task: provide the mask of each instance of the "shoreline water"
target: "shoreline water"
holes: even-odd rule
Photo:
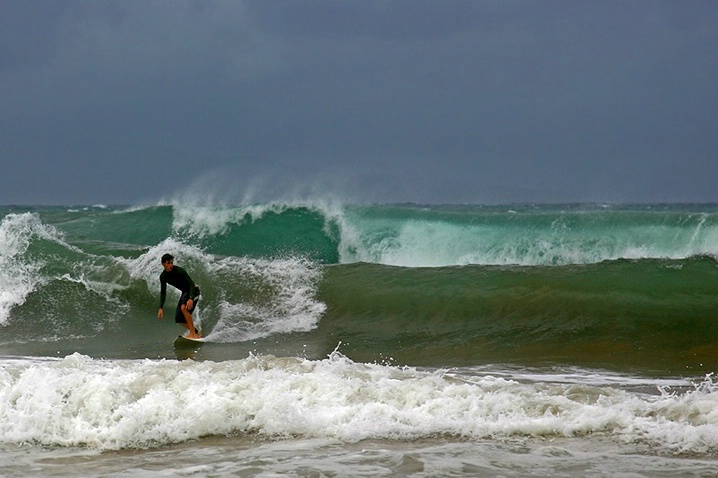
[[[371,440],[350,444],[314,439],[301,439],[265,442],[231,437],[210,437],[199,441],[144,450],[104,452],[82,449],[29,449],[25,446],[9,450],[0,448],[3,465],[0,470],[3,476],[105,476],[109,477],[134,476],[298,476],[342,476],[353,477],[406,476],[557,477],[591,476],[610,477],[620,476],[689,478],[712,476],[718,464],[714,458],[656,456],[644,447],[612,443],[600,438],[590,440],[569,438],[546,440],[535,439],[462,441],[440,438],[406,442]]]

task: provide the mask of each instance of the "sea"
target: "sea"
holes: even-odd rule
[[[531,205],[346,204],[335,200],[304,200],[230,205],[181,201],[135,206],[0,206],[0,476],[426,477],[717,477],[718,465],[718,204],[581,204]],[[176,349],[173,341],[184,329],[172,320],[178,294],[170,287],[165,319],[158,319],[161,256],[169,252],[202,289],[194,320],[201,322],[205,343]]]

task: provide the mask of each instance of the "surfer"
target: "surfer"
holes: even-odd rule
[[[163,308],[166,297],[166,285],[170,284],[181,291],[181,296],[177,306],[175,317],[175,322],[180,324],[189,330],[188,338],[202,338],[198,331],[195,327],[192,318],[192,313],[196,307],[199,299],[200,291],[198,287],[183,268],[174,265],[174,259],[172,255],[168,254],[164,254],[161,259],[164,270],[160,276],[161,289],[160,306],[158,313],[158,319],[162,319],[164,315]]]

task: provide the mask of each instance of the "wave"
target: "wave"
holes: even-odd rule
[[[202,287],[203,297],[197,315],[211,341],[224,344],[257,343],[258,351],[272,350],[276,341],[287,345],[282,353],[301,354],[308,348],[319,358],[343,341],[343,352],[361,361],[381,361],[389,357],[406,364],[470,364],[490,361],[527,362],[539,360],[614,368],[636,367],[678,373],[682,370],[705,371],[713,365],[713,346],[718,338],[714,287],[718,277],[715,255],[716,214],[707,207],[614,210],[459,206],[342,206],[294,203],[212,209],[153,206],[141,208],[37,209],[7,212],[0,223],[0,325],[4,327],[0,345],[21,354],[47,353],[49,346],[74,336],[74,350],[122,357],[152,354],[172,325],[156,321],[161,255],[170,251]],[[527,249],[518,261],[515,244],[529,242],[526,237],[539,237],[561,251],[558,258]],[[438,266],[419,267],[430,245],[444,248]],[[489,243],[493,256],[465,264],[466,251],[476,251]],[[122,348],[123,335],[141,333],[130,352]],[[595,241],[615,244],[610,253],[595,245]],[[574,254],[566,244],[579,244],[584,256]],[[475,233],[474,226],[494,231],[494,235]]]
[[[28,295],[47,280],[46,276],[40,272],[46,263],[47,253],[51,254],[59,248],[63,248],[69,254],[75,252],[73,248],[62,241],[62,236],[60,232],[51,226],[42,224],[38,216],[28,213],[22,214],[10,214],[5,216],[0,224],[0,287],[3,291],[0,295],[0,325],[6,323],[8,315],[14,307],[23,303]]]
[[[308,201],[213,207],[170,203],[143,207],[7,208],[0,211],[0,404],[0,443],[90,447],[102,450],[154,447],[214,435],[246,434],[262,438],[305,437],[355,442],[367,439],[410,440],[441,436],[463,439],[596,436],[642,444],[653,453],[713,455],[718,449],[714,368],[718,328],[715,286],[718,281],[718,212],[715,206],[592,207],[359,205]],[[208,344],[182,357],[170,345],[179,327],[158,319],[160,256],[169,251],[203,288],[196,319],[205,325]],[[567,368],[576,373],[555,378],[546,371]]]
[[[520,265],[531,266],[585,264],[622,259],[684,259],[694,256],[718,256],[718,208],[709,205],[648,207],[530,206],[421,206],[415,205],[355,206],[327,201],[302,201],[232,206],[202,206],[194,204],[178,204],[129,208],[45,209],[28,213],[61,233],[67,243],[92,253],[118,255],[137,254],[138,249],[154,246],[169,238],[193,245],[213,255],[260,258],[301,257],[324,264],[364,262],[407,267],[440,267],[458,265]]]
[[[422,206],[410,205],[384,206],[348,206],[316,202],[258,205],[237,207],[203,208],[175,206],[173,229],[180,234],[201,239],[204,247],[222,254],[261,256],[301,255],[326,264],[364,262],[411,267],[466,265],[559,265],[597,263],[606,260],[651,258],[683,259],[693,256],[718,254],[718,214],[714,207],[633,208],[541,207]]]
[[[250,434],[266,438],[305,437],[356,442],[367,439],[413,440],[426,437],[447,436],[470,439],[524,437],[557,437],[604,436],[615,441],[642,443],[659,453],[709,454],[718,449],[718,422],[715,415],[705,411],[715,409],[718,390],[711,376],[677,393],[664,386],[645,393],[586,383],[524,382],[490,374],[466,375],[354,362],[336,352],[321,360],[251,356],[242,360],[219,362],[135,361],[107,361],[74,354],[63,359],[39,361],[0,360],[0,443],[31,443],[48,446],[84,446],[104,450],[148,447],[175,443],[210,435]]]
[[[343,351],[362,360],[378,360],[378,350],[401,363],[426,364],[442,363],[462,366],[490,361],[528,363],[543,361],[619,368],[669,371],[673,373],[690,370],[710,371],[715,362],[715,344],[718,339],[718,324],[715,319],[717,302],[713,285],[718,281],[718,268],[714,259],[705,257],[685,260],[622,260],[595,264],[564,266],[457,266],[445,268],[404,268],[362,263],[328,268],[317,297],[329,306],[319,327],[347,341]]]
[[[189,244],[175,237],[164,237],[157,245],[147,246],[113,242],[99,237],[92,228],[85,229],[80,238],[76,229],[78,220],[55,219],[55,225],[45,224],[38,213],[7,214],[0,225],[0,237],[2,241],[0,283],[3,292],[0,296],[0,325],[12,326],[0,343],[56,340],[69,336],[94,337],[128,327],[147,330],[146,317],[155,315],[158,307],[160,259],[165,252],[172,251],[202,287],[203,294],[213,299],[199,310],[210,319],[219,341],[249,340],[253,337],[304,330],[314,327],[326,307],[313,297],[320,274],[315,263],[302,258],[267,259],[209,254],[197,245]],[[158,211],[154,209],[124,213],[131,216],[130,221],[119,219],[120,215],[104,212],[99,216],[79,218],[82,223],[102,223],[99,235],[106,236],[108,224],[119,221],[124,225],[138,223],[145,232],[154,229],[144,225],[147,214],[156,218]],[[166,216],[166,211],[160,210],[159,215]]]

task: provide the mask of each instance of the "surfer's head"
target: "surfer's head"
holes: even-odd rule
[[[174,257],[172,255],[168,254],[164,254],[161,259],[163,267],[168,272],[172,270]]]

